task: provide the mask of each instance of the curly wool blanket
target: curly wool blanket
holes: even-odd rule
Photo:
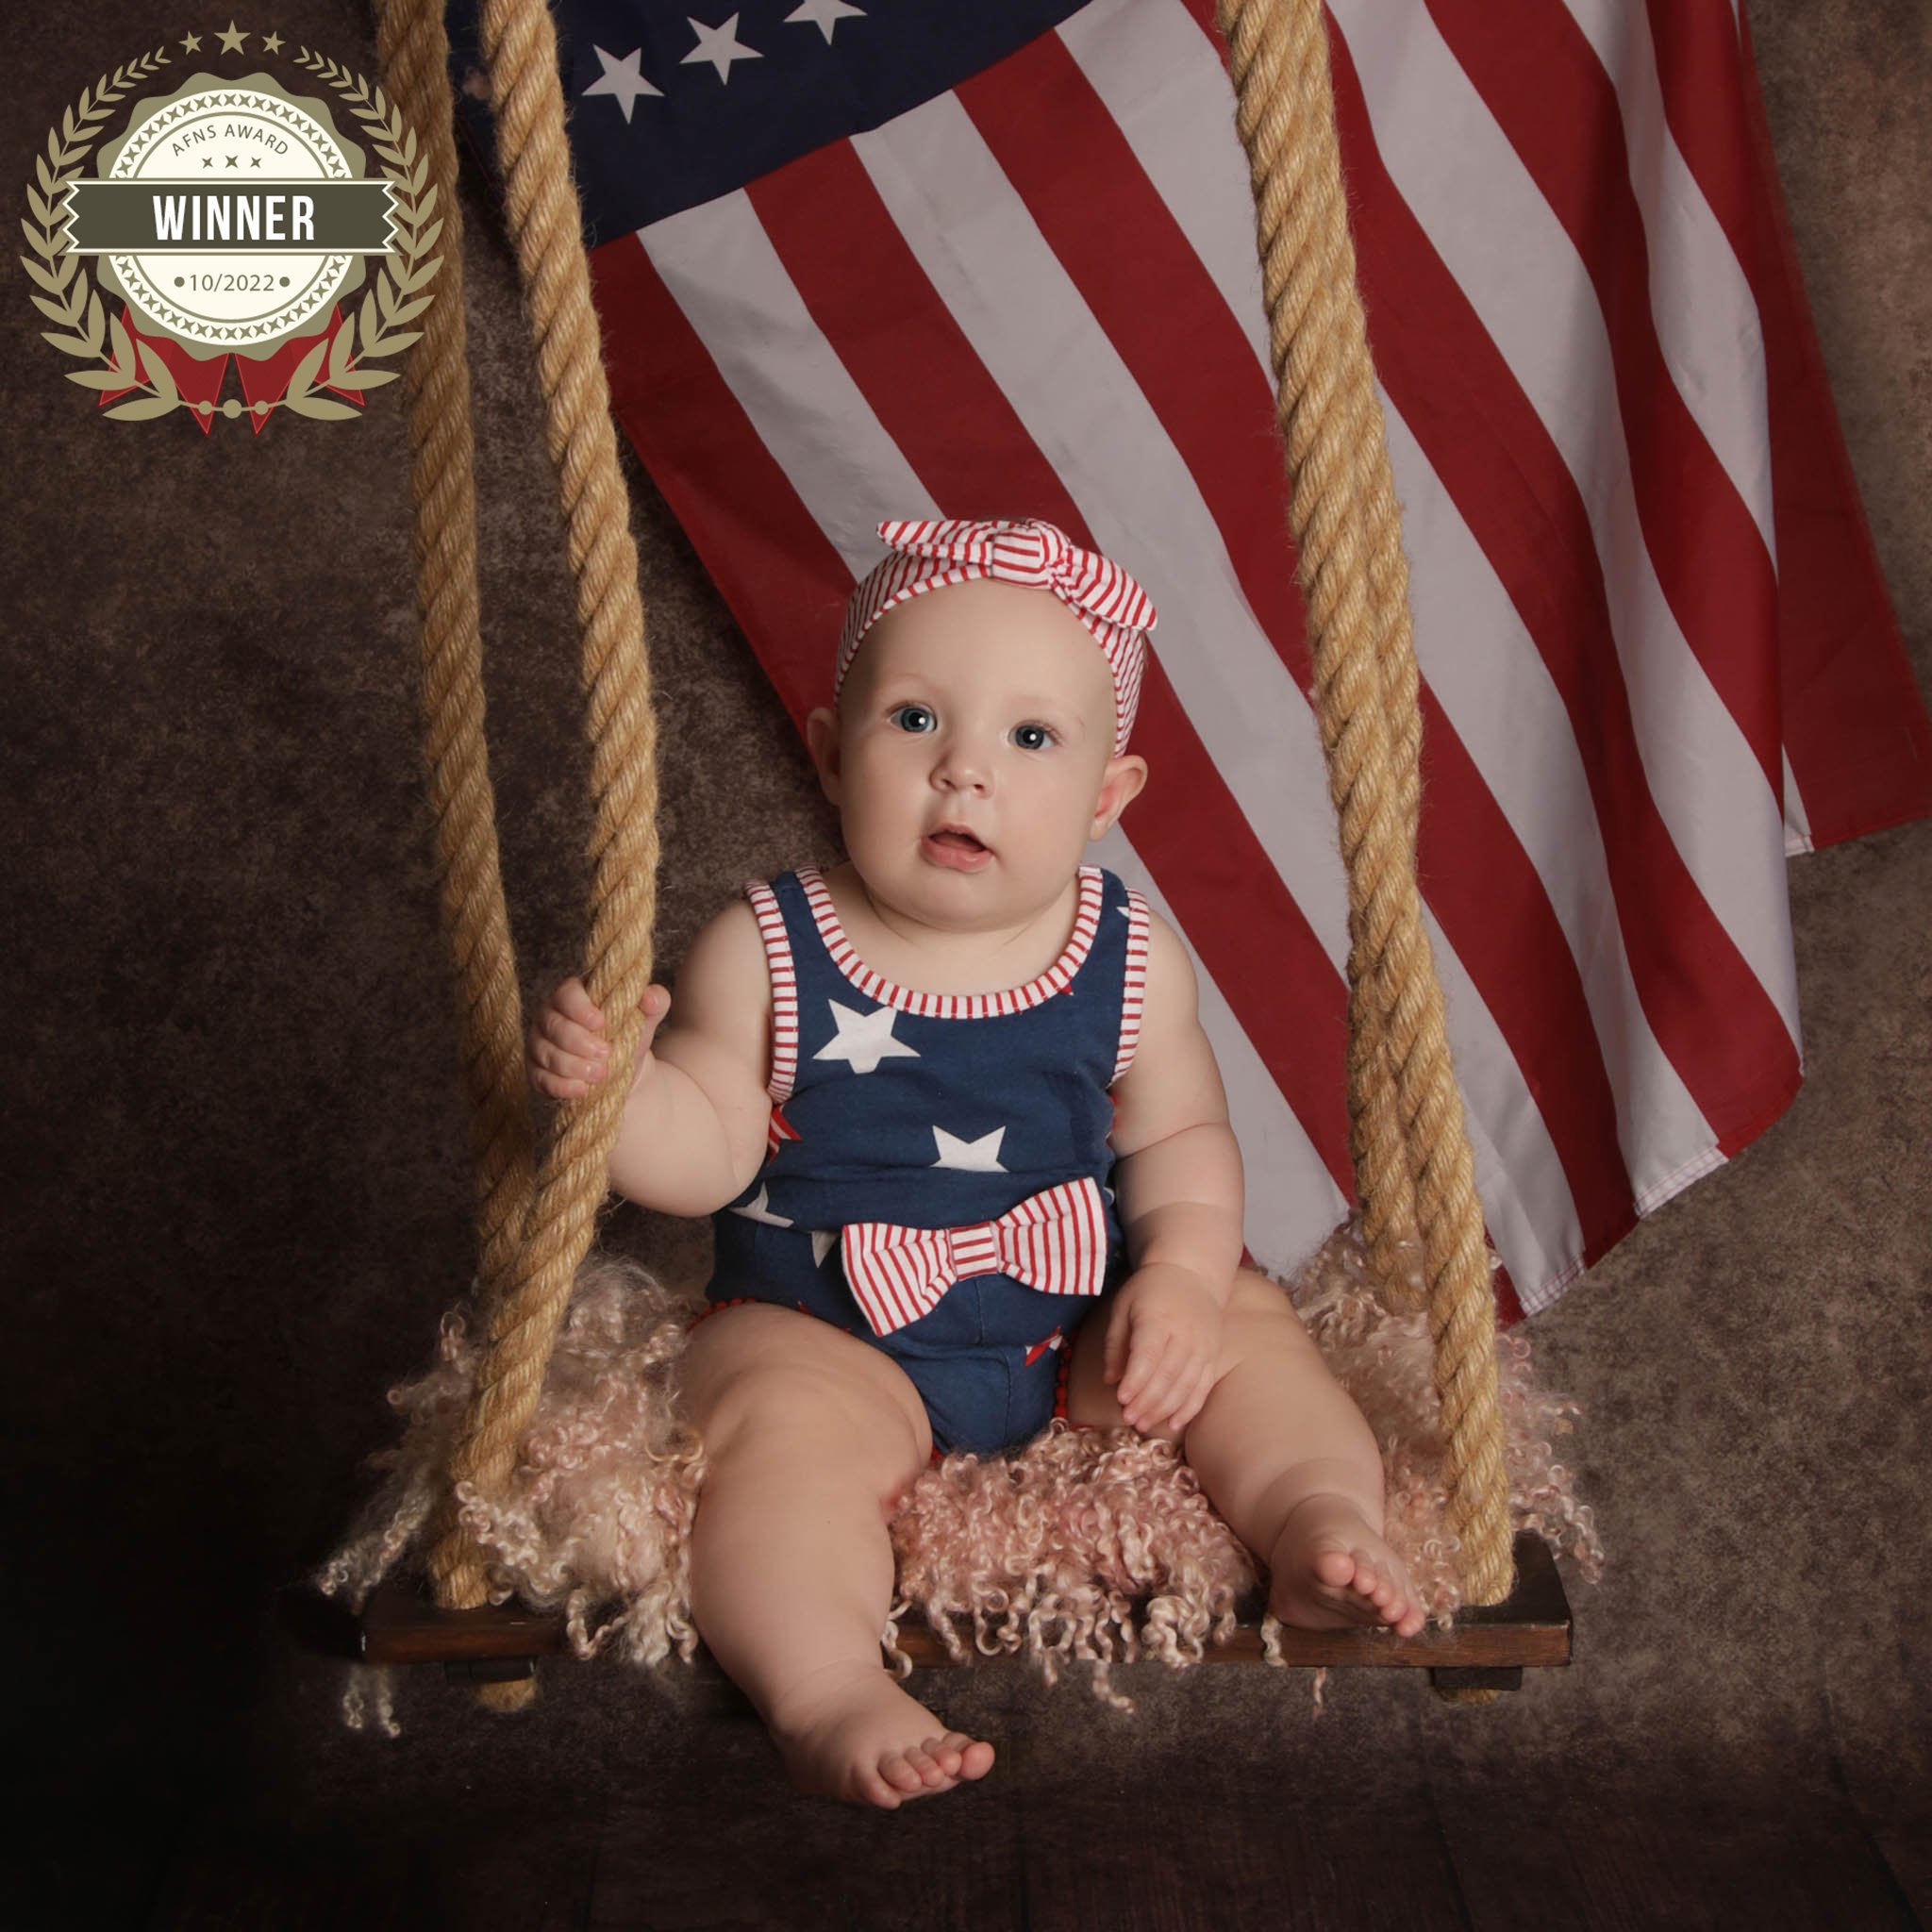
[[[1024,1653],[1054,1682],[1061,1663],[1091,1661],[1095,1694],[1131,1709],[1108,1678],[1111,1663],[1156,1657],[1177,1669],[1199,1661],[1263,1582],[1252,1557],[1219,1519],[1174,1446],[1126,1429],[1073,1429],[1057,1421],[1042,1437],[1004,1457],[952,1454],[919,1476],[891,1524],[899,1588],[881,1641],[902,1676],[913,1666],[897,1641],[906,1617],[921,1615],[953,1655]],[[535,1417],[509,1484],[497,1495],[458,1490],[461,1515],[485,1554],[492,1599],[563,1610],[570,1644],[584,1658],[611,1647],[638,1665],[694,1657],[700,1639],[690,1616],[688,1536],[704,1480],[703,1442],[677,1418],[677,1378],[687,1324],[699,1305],[628,1260],[593,1254],[580,1270]],[[1383,1447],[1387,1533],[1434,1622],[1447,1624],[1460,1602],[1441,1471],[1442,1448],[1425,1315],[1389,1313],[1375,1293],[1357,1226],[1340,1228],[1284,1290]],[[401,1445],[373,1458],[385,1476],[348,1542],[316,1576],[320,1588],[357,1607],[410,1547],[428,1518],[481,1351],[462,1309],[444,1317],[437,1366],[389,1394],[408,1423]],[[1528,1339],[1510,1330],[1499,1336],[1499,1387],[1512,1520],[1573,1557],[1593,1581],[1603,1561],[1592,1518],[1552,1444],[1570,1430],[1577,1406],[1532,1386]],[[349,1722],[395,1731],[386,1675],[359,1673],[343,1705]],[[1273,1619],[1262,1620],[1264,1653],[1272,1655]]]

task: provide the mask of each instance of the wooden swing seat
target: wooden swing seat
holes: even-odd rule
[[[1302,1668],[1358,1667],[1427,1669],[1436,1689],[1516,1690],[1524,1668],[1566,1667],[1572,1657],[1572,1616],[1563,1585],[1547,1542],[1535,1532],[1519,1531],[1513,1541],[1517,1585],[1505,1602],[1458,1610],[1452,1626],[1404,1639],[1386,1629],[1307,1630],[1283,1625],[1278,1649],[1285,1664]],[[442,1610],[415,1584],[389,1580],[375,1590],[357,1628],[356,1653],[364,1663],[389,1665],[443,1664],[446,1675],[460,1682],[501,1682],[534,1676],[539,1657],[569,1654],[562,1615],[508,1605]],[[1264,1599],[1256,1591],[1241,1605],[1241,1621],[1226,1643],[1208,1647],[1205,1662],[1257,1665],[1263,1661],[1259,1623]],[[956,1661],[934,1632],[909,1623],[900,1633],[900,1645],[918,1667],[952,1667]],[[970,1626],[960,1624],[971,1663],[1000,1662],[972,1650]]]

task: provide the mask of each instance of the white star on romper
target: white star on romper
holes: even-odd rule
[[[936,1124],[932,1128],[941,1156],[932,1165],[936,1167],[975,1172],[1008,1173],[998,1158],[1006,1128],[1005,1124],[975,1141],[969,1141],[955,1136]]]
[[[794,1224],[790,1219],[777,1215],[769,1209],[769,1187],[761,1186],[758,1194],[752,1202],[733,1208],[733,1212],[757,1222],[775,1226],[789,1227]]]
[[[847,1060],[858,1074],[874,1072],[882,1059],[891,1057],[919,1057],[917,1050],[892,1037],[892,1026],[898,1011],[888,1005],[865,1015],[836,1001],[828,1000],[837,1030],[836,1036],[813,1056],[817,1059]]]

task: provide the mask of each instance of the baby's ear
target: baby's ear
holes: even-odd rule
[[[806,733],[808,752],[818,772],[823,789],[830,802],[837,805],[841,803],[841,747],[839,720],[836,710],[822,706],[810,711],[806,722]]]
[[[1107,767],[1096,804],[1090,841],[1100,838],[1116,823],[1128,805],[1144,787],[1148,774],[1147,761],[1138,755],[1126,754],[1112,758]]]

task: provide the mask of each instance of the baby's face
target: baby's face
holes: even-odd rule
[[[1017,923],[1048,906],[1072,878],[1091,840],[1101,837],[1145,781],[1144,759],[1111,756],[1116,725],[1111,673],[1095,639],[1053,594],[994,579],[977,579],[908,599],[881,619],[862,640],[841,690],[839,711],[815,710],[807,731],[826,793],[841,809],[846,850],[875,899],[949,930],[983,930]],[[977,841],[933,836],[948,825],[961,827]]]

